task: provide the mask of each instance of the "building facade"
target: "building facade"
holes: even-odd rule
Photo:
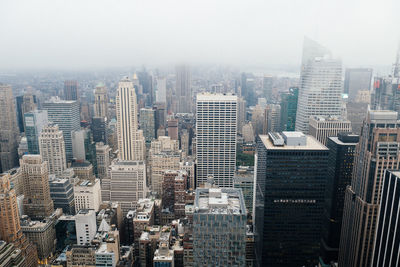
[[[42,130],[48,123],[48,118],[47,111],[45,110],[35,110],[24,114],[24,119],[25,135],[27,139],[28,146],[28,150],[30,154],[40,154],[39,136],[40,136]]]
[[[210,175],[214,176],[214,180],[217,185],[223,187],[233,187],[233,178],[236,162],[237,113],[237,96],[233,95],[214,94],[205,93],[197,95],[196,114],[197,118],[196,125],[196,135],[197,176],[197,186],[205,183]]]
[[[320,142],[325,145],[326,145],[329,137],[336,137],[340,133],[348,133],[352,132],[351,122],[345,118],[326,116],[311,116],[309,124],[309,134],[314,137]]]

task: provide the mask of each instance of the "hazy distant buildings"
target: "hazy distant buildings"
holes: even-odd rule
[[[47,111],[45,110],[35,110],[24,114],[24,121],[25,135],[27,139],[28,146],[28,150],[30,154],[40,154],[39,136],[40,136],[42,130],[48,123],[48,118]]]
[[[43,104],[43,108],[48,111],[48,118],[50,122],[57,124],[59,128],[62,132],[64,137],[66,155],[67,161],[72,160],[73,156],[72,145],[72,131],[80,130],[80,118],[79,105],[77,101],[67,100],[62,100],[56,97],[51,99]]]
[[[280,121],[281,109],[280,105],[274,104],[269,104],[265,107],[264,116],[265,120],[265,124],[264,126],[265,128],[263,132],[267,133],[270,132],[279,132],[280,130]]]
[[[350,102],[356,101],[357,96],[359,91],[370,91],[371,87],[371,82],[373,71],[371,68],[347,68],[345,72],[344,91],[345,94],[348,94],[349,100]]]
[[[193,224],[193,260],[194,266],[209,266],[211,262],[214,266],[245,266],[246,244],[246,209],[241,191],[237,189],[225,188],[209,188],[203,189],[197,188],[194,205]]]
[[[360,136],[347,133],[339,133],[337,137],[329,137],[327,140],[327,145],[329,152],[327,175],[328,177],[326,187],[326,198],[324,210],[321,247],[321,258],[325,264],[329,264],[331,262],[337,262],[341,230],[343,214],[345,190],[348,185],[350,185],[353,173],[353,169],[355,149]]]
[[[43,128],[40,134],[39,139],[40,154],[45,162],[46,162],[49,169],[49,174],[61,175],[66,168],[67,168],[65,146],[63,133],[56,124],[49,124]]]
[[[68,80],[64,81],[64,99],[67,100],[71,100],[76,101],[79,99],[78,90],[78,82],[75,80]]]
[[[18,147],[18,140],[19,132],[17,126],[16,119],[16,115],[13,95],[11,85],[0,84],[0,147],[0,172],[4,172],[18,165],[18,155],[17,151]]]
[[[155,110],[150,108],[143,108],[141,109],[140,110],[140,118],[139,116],[140,122],[140,127],[143,132],[144,137],[147,143],[151,142],[152,140],[156,138],[155,119]]]
[[[328,51],[314,42],[305,41],[303,49],[303,58],[297,112],[295,130],[300,131],[304,133],[308,133],[308,126],[309,118],[314,115],[331,116],[341,116],[341,106],[342,108],[341,97],[343,88],[342,83],[342,65],[341,61],[327,56]]]
[[[372,260],[373,248],[376,236],[375,235],[377,225],[379,206],[381,202],[384,177],[384,169],[396,170],[400,169],[400,159],[399,155],[400,147],[400,121],[397,120],[398,112],[388,111],[374,111],[370,110],[368,114],[363,126],[360,140],[356,148],[351,186],[348,186],[345,193],[345,200],[338,262],[340,266],[347,266],[351,267],[362,266],[370,266]]]
[[[157,90],[156,91],[156,102],[161,103],[167,103],[166,92],[166,78],[164,77],[158,77],[156,81]]]
[[[100,83],[96,86],[94,94],[95,99],[94,110],[95,117],[108,118],[108,95],[106,86],[102,83]]]
[[[311,116],[309,124],[309,134],[314,137],[320,142],[325,145],[327,144],[328,137],[333,137],[338,136],[338,133],[343,133],[343,132],[347,133],[352,132],[351,122],[346,119],[338,117],[324,116]]]
[[[197,95],[196,114],[196,131],[197,135],[196,144],[197,166],[197,186],[205,183],[210,175],[212,175],[216,184],[221,187],[233,187],[233,179],[236,163],[237,108],[237,96],[226,94],[216,94],[204,93]]]
[[[295,130],[295,126],[297,109],[298,98],[299,88],[295,87],[291,87],[290,89],[289,87],[289,92],[281,95],[281,130],[284,131],[293,131]]]
[[[181,65],[176,67],[176,95],[178,102],[178,109],[174,112],[177,113],[191,113],[192,111],[192,95],[191,80],[191,76],[190,67],[186,65]]]
[[[119,155],[119,159],[131,161],[140,160],[144,160],[145,151],[145,147],[143,134],[142,130],[138,130],[138,124],[136,95],[134,85],[132,81],[131,82],[127,76],[119,82],[117,91],[116,102],[117,128],[118,141]]]
[[[257,140],[256,169],[255,201],[253,212],[254,229],[256,246],[256,255],[258,266],[310,266],[316,263],[320,252],[319,245],[320,244],[322,219],[325,197],[326,172],[328,165],[328,149],[314,138],[298,132],[283,132],[282,134],[272,133],[268,136],[264,135],[259,136]]]

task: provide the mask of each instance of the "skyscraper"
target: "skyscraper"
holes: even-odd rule
[[[24,114],[24,123],[25,133],[27,140],[29,153],[32,154],[40,154],[39,137],[43,128],[48,124],[48,117],[47,110],[35,110]]]
[[[337,262],[340,238],[343,214],[344,202],[344,197],[346,188],[351,182],[353,172],[353,168],[355,149],[359,139],[359,135],[354,135],[347,133],[341,133],[336,137],[329,137],[327,140],[327,146],[329,150],[329,154],[327,174],[326,197],[323,220],[321,248],[321,258],[325,265],[331,262]]]
[[[280,105],[274,104],[268,104],[265,109],[264,113],[265,123],[264,127],[265,127],[264,131],[265,133],[272,132],[279,132],[280,130],[280,121],[281,109]]]
[[[79,99],[78,88],[78,82],[75,80],[68,80],[64,81],[64,99],[67,100],[71,100],[76,101]]]
[[[348,186],[345,193],[345,200],[338,262],[340,266],[347,266],[351,267],[362,266],[370,266],[372,257],[379,206],[381,199],[381,193],[383,185],[383,177],[385,169],[398,170],[400,167],[400,121],[397,120],[397,112],[389,111],[369,111],[363,126],[360,140],[356,148],[351,186]]]
[[[107,143],[107,119],[102,117],[93,117],[92,120],[91,129],[93,136],[93,141],[96,142],[100,142]]]
[[[348,94],[349,100],[350,101],[352,102],[356,100],[358,92],[361,91],[370,91],[371,87],[371,82],[373,70],[370,68],[347,68],[345,72],[344,91],[344,93]]]
[[[95,113],[95,117],[109,118],[108,117],[108,98],[107,89],[103,83],[99,83],[96,87],[94,92],[95,102],[94,109]]]
[[[190,67],[186,65],[181,65],[176,67],[176,95],[178,102],[178,110],[174,112],[177,113],[191,113],[192,111],[192,95],[191,80],[191,76]]]
[[[16,121],[16,115],[12,89],[10,85],[0,84],[0,147],[0,173],[8,170],[18,165],[18,155],[17,151],[18,147],[18,138],[19,134]]]
[[[205,183],[210,175],[212,175],[216,184],[221,187],[233,187],[233,176],[235,171],[236,161],[236,143],[237,121],[237,96],[228,94],[217,94],[203,93],[197,95],[196,114],[197,118],[196,125],[196,131],[197,135],[196,144],[197,166],[197,186]]]
[[[141,109],[140,110],[140,127],[143,131],[143,134],[147,143],[151,142],[156,137],[155,120],[155,110],[150,108],[143,108]]]
[[[119,159],[132,161],[144,159],[145,147],[143,134],[142,130],[138,130],[138,124],[136,95],[134,85],[132,81],[130,81],[128,77],[126,77],[120,81],[117,91],[116,102],[117,128],[119,155]]]
[[[193,223],[193,256],[194,266],[245,266],[246,228],[246,209],[241,190],[230,188],[197,188],[194,206]]]
[[[324,48],[319,46],[315,43],[311,46],[308,46],[308,42],[305,42],[303,49],[303,58],[301,74],[296,123],[295,129],[304,133],[308,133],[308,125],[309,119],[312,115],[337,116],[341,116],[341,109],[342,105],[341,101],[341,97],[343,89],[342,82],[342,64],[340,60],[334,59],[327,55],[328,51]]]
[[[44,218],[51,215],[54,210],[53,202],[50,196],[49,181],[48,169],[46,161],[42,161],[42,157],[39,155],[24,155],[20,162],[21,169],[22,173],[23,184],[24,200],[24,207],[25,213],[29,216],[33,218]]]
[[[400,204],[400,171],[390,171],[386,170],[385,172],[382,190],[382,195],[379,212],[378,219],[376,237],[374,248],[374,251],[372,263],[371,267],[378,267],[382,266],[389,267],[394,267],[399,266],[400,260],[399,261],[400,249],[400,233],[398,225],[400,214],[399,206]]]
[[[72,131],[80,130],[80,120],[79,105],[77,101],[66,100],[62,100],[57,97],[51,99],[43,104],[43,108],[48,111],[48,118],[50,122],[57,124],[59,128],[62,132],[64,137],[66,155],[67,161],[72,160],[73,156],[72,145]]]
[[[296,115],[297,111],[298,95],[299,89],[296,87],[290,87],[288,93],[282,94],[281,99],[281,130],[284,131],[294,131],[295,129]]]
[[[269,135],[260,135],[257,139],[256,170],[255,193],[255,201],[253,211],[253,217],[256,248],[256,255],[258,266],[315,266],[320,250],[320,234],[325,196],[326,173],[328,162],[328,149],[314,138],[298,132],[283,132],[282,135],[277,133],[269,133]]]
[[[97,143],[96,144],[96,153],[97,171],[97,175],[100,179],[105,178],[108,176],[108,169],[111,164],[111,158],[110,160],[111,154],[111,148],[107,145],[101,142]]]
[[[38,102],[36,96],[29,92],[28,92],[16,97],[17,111],[17,121],[21,132],[24,132],[24,114],[31,111],[35,110],[37,107]]]
[[[47,166],[49,170],[49,174],[61,175],[66,168],[67,168],[65,147],[63,133],[59,128],[57,124],[52,124],[52,123],[47,126],[43,128],[39,138],[40,154],[43,160],[43,161],[47,162]]]
[[[156,101],[156,102],[161,103],[165,103],[165,105],[167,101],[166,98],[166,78],[164,77],[158,77],[156,81],[157,81]]]

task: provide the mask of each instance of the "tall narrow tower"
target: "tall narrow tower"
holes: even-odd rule
[[[23,186],[24,198],[24,209],[26,214],[31,217],[36,218],[44,218],[51,215],[54,210],[53,202],[50,196],[49,182],[47,162],[43,162],[41,155],[24,155],[20,162],[22,173]]]
[[[178,102],[178,109],[176,113],[188,113],[192,112],[192,100],[191,79],[191,75],[189,66],[186,65],[176,66],[176,94]]]
[[[198,160],[197,171],[197,185],[204,184],[207,180],[208,176],[213,176],[216,184],[221,187],[233,187],[233,179],[236,163],[236,142],[237,120],[237,96],[225,94],[216,94],[205,93],[197,95],[196,114],[197,118],[196,125],[197,139],[196,146],[197,162]]]
[[[78,100],[79,97],[78,92],[78,82],[75,80],[66,80],[64,83],[64,99],[67,100],[74,100],[74,101]]]
[[[304,133],[308,133],[308,125],[310,116],[317,115],[330,116],[341,116],[341,95],[343,90],[342,79],[342,64],[340,60],[331,58],[329,51],[325,48],[310,40],[306,39],[304,43],[300,85],[295,130],[300,131]]]
[[[138,130],[138,125],[137,106],[135,89],[132,81],[127,76],[119,82],[119,86],[117,91],[116,102],[117,128],[118,141],[119,155],[119,159],[124,160],[143,160],[144,158],[145,146],[143,134],[142,130]]]
[[[382,111],[369,111],[363,126],[360,140],[356,148],[354,161],[353,174],[351,185],[347,187],[345,194],[343,217],[338,262],[340,266],[352,267],[363,266],[370,266],[372,257],[379,207],[381,200],[381,194],[385,169],[396,170],[400,170],[400,122],[397,118],[397,112],[380,110]]]
[[[18,156],[17,152],[19,131],[18,131],[16,119],[17,119],[16,114],[12,90],[11,85],[0,84],[0,149],[0,173],[8,170],[18,165]]]
[[[103,83],[100,83],[96,86],[95,91],[95,107],[94,105],[95,113],[95,117],[107,118],[108,116],[108,98],[107,89]]]

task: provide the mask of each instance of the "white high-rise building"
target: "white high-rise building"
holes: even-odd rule
[[[138,130],[138,123],[136,95],[134,85],[134,83],[126,77],[120,81],[116,97],[117,133],[118,137],[119,159],[132,161],[139,160],[144,160],[145,150],[145,143],[142,130]]]
[[[43,160],[48,162],[49,174],[62,175],[63,171],[67,169],[66,159],[66,155],[64,139],[63,132],[59,128],[57,124],[50,124],[43,128],[39,138],[40,155],[42,156]]]
[[[204,184],[207,180],[208,176],[213,175],[215,184],[221,187],[233,187],[233,176],[235,171],[236,161],[236,143],[237,121],[237,106],[238,100],[236,95],[228,94],[220,94],[202,93],[197,95],[196,108],[196,141],[197,169],[197,186]]]
[[[304,133],[308,133],[310,117],[315,115],[330,116],[340,116],[342,112],[342,101],[341,96],[343,91],[342,74],[342,64],[340,60],[332,58],[328,50],[314,42],[306,39],[303,48],[303,56],[298,104],[295,129]]]
[[[158,78],[157,79],[157,85],[156,98],[156,102],[161,103],[166,103],[166,78],[164,77],[160,77]]]
[[[91,210],[80,210],[75,216],[76,231],[77,243],[79,245],[84,245],[88,244],[92,241],[96,234],[97,230],[96,219],[96,215],[95,211]]]
[[[121,204],[122,209],[125,215],[130,210],[135,209],[138,200],[146,197],[147,192],[146,179],[146,167],[144,161],[127,161],[115,160],[110,167],[109,172],[109,178],[104,178],[102,181],[102,197],[103,201],[117,202]]]

